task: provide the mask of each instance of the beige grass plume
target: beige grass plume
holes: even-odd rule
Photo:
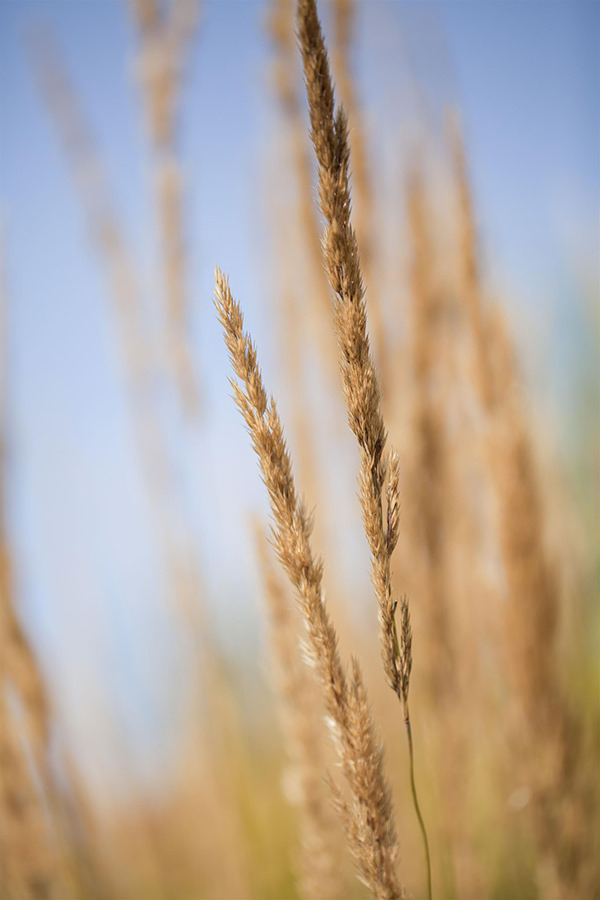
[[[365,295],[356,235],[350,221],[351,203],[349,181],[350,154],[346,114],[341,106],[336,109],[327,53],[314,0],[298,0],[298,33],[303,58],[311,126],[311,135],[318,163],[320,207],[325,221],[323,248],[325,267],[334,297],[334,307],[344,391],[350,427],[357,439],[360,450],[360,493],[364,524],[372,558],[372,581],[378,604],[383,663],[388,682],[400,700],[406,725],[410,757],[411,787],[424,842],[427,864],[428,890],[431,897],[431,882],[428,841],[415,790],[412,734],[408,704],[409,683],[412,664],[412,641],[408,603],[405,595],[399,601],[393,597],[391,579],[391,556],[398,540],[398,516],[399,460],[394,452],[387,458],[385,454],[386,432],[382,415],[380,390],[368,339]],[[401,624],[398,632],[395,615],[400,604]]]
[[[49,823],[44,811],[43,801],[35,784],[25,753],[23,740],[18,728],[16,719],[9,707],[8,700],[8,686],[1,665],[0,670],[0,895],[7,900],[34,900],[39,896],[55,897],[58,879],[56,849],[49,832]]]
[[[357,663],[350,677],[346,673],[339,654],[337,636],[324,601],[322,585],[323,565],[313,554],[310,538],[311,520],[296,491],[282,426],[274,400],[267,395],[258,364],[256,350],[249,336],[244,332],[242,311],[232,297],[226,277],[218,270],[216,276],[216,304],[237,382],[232,381],[236,401],[248,428],[269,496],[273,520],[273,543],[278,556],[297,594],[298,603],[307,631],[309,653],[323,685],[325,704],[350,797],[347,803],[340,799],[340,806],[360,876],[378,899],[403,897],[395,869],[398,846],[389,790],[384,771],[383,752],[376,735]]]
[[[310,147],[306,134],[301,90],[297,83],[299,74],[295,49],[294,17],[295,0],[271,0],[268,19],[268,30],[275,49],[274,72],[274,86],[289,133],[290,153],[294,179],[296,183],[298,202],[295,210],[302,242],[306,252],[310,288],[307,300],[307,322],[320,350],[319,360],[330,383],[338,390],[337,369],[335,363],[335,343],[331,327],[331,309],[327,279],[322,267],[319,213],[313,199],[313,176],[311,162]]]
[[[443,890],[462,892],[467,872],[469,880],[478,867],[467,825],[466,796],[462,785],[472,774],[472,714],[477,701],[472,677],[478,675],[479,617],[485,605],[477,583],[480,548],[471,537],[478,523],[470,506],[464,472],[473,473],[474,436],[466,431],[465,405],[473,392],[467,391],[455,359],[462,346],[454,300],[443,280],[447,267],[438,259],[439,243],[434,230],[434,210],[427,189],[427,169],[421,162],[422,152],[414,156],[407,183],[408,240],[410,247],[410,296],[412,328],[410,349],[411,380],[407,386],[412,405],[408,428],[407,466],[409,475],[405,480],[404,502],[407,524],[404,530],[408,549],[403,546],[424,626],[418,632],[425,692],[421,699],[434,713],[428,735],[442,802],[436,803],[437,833],[447,850],[446,863],[442,871]],[[461,716],[457,718],[455,709],[460,696]]]
[[[166,6],[158,0],[130,0],[140,37],[138,70],[147,116],[156,185],[156,204],[162,263],[163,286],[166,300],[168,352],[172,369],[185,409],[195,414],[199,406],[199,394],[187,329],[188,299],[186,295],[186,258],[184,234],[184,187],[178,149],[178,111],[182,85],[182,75],[188,49],[193,37],[198,17],[198,0],[176,0]]]
[[[540,858],[544,864],[540,868],[540,889],[569,898],[580,897],[582,886],[578,880],[584,868],[583,860],[578,859],[575,839],[561,828],[561,810],[583,801],[580,787],[576,789],[579,748],[572,708],[564,696],[557,668],[557,645],[560,605],[558,574],[555,561],[549,559],[544,540],[545,512],[539,472],[523,412],[520,407],[514,352],[506,323],[496,314],[490,343],[492,384],[497,405],[494,409],[490,447],[492,476],[495,483],[498,511],[499,539],[505,570],[507,593],[504,605],[503,654],[516,713],[511,738],[532,793],[531,811]]]
[[[426,661],[432,697],[438,698],[452,696],[453,665],[449,619],[449,575],[447,563],[447,529],[449,525],[449,447],[445,432],[444,403],[453,402],[446,389],[450,373],[439,371],[445,355],[440,332],[444,310],[440,292],[434,285],[431,272],[434,255],[428,224],[424,180],[420,171],[415,168],[409,181],[407,199],[412,263],[410,275],[413,324],[412,357],[414,389],[414,407],[411,425],[414,438],[414,467],[410,487],[413,497],[416,538],[420,543],[419,551],[424,555],[424,599],[427,607],[431,645]]]
[[[546,544],[547,512],[544,501],[545,486],[537,460],[531,429],[525,413],[514,345],[506,322],[499,309],[485,309],[477,253],[475,222],[463,144],[456,120],[451,131],[458,199],[462,293],[473,344],[475,387],[488,421],[486,452],[497,505],[498,535],[506,582],[502,635],[504,665],[516,715],[511,722],[513,752],[519,755],[520,769],[530,784],[532,822],[540,860],[539,875],[541,891],[571,898],[585,894],[585,865],[579,837],[561,826],[566,809],[574,821],[585,821],[586,787],[582,787],[581,742],[575,708],[562,687],[558,665],[558,645],[560,618],[560,561],[551,558]]]
[[[357,0],[333,0],[332,7],[333,41],[332,63],[341,100],[348,116],[350,145],[352,162],[352,181],[354,189],[354,223],[359,249],[364,280],[370,292],[368,299],[368,309],[374,344],[375,357],[379,368],[381,388],[385,400],[391,387],[390,380],[389,350],[386,345],[385,324],[380,297],[377,291],[377,271],[373,236],[375,222],[374,193],[369,168],[366,135],[351,62],[351,51],[356,28]]]
[[[485,311],[477,256],[476,233],[463,144],[457,123],[453,122],[452,136],[459,206],[462,270],[461,286],[476,360],[475,381],[481,402],[491,422],[488,448],[490,467],[498,502],[500,540],[509,589],[510,643],[512,659],[511,674],[527,707],[527,716],[543,715],[547,702],[553,703],[554,691],[550,689],[555,669],[555,641],[558,623],[559,601],[557,581],[546,552],[544,538],[544,509],[540,479],[533,446],[520,400],[517,360],[507,323],[498,310]]]
[[[301,1],[298,6],[300,39],[304,62],[313,140],[319,166],[319,199],[326,226],[323,241],[325,265],[330,285],[335,295],[334,311],[340,351],[344,393],[347,406],[349,424],[359,443],[361,454],[361,499],[366,530],[373,559],[373,582],[380,606],[380,618],[384,665],[390,685],[404,702],[399,655],[396,648],[394,617],[395,607],[389,582],[389,558],[397,540],[397,533],[386,534],[382,508],[387,465],[384,455],[386,434],[380,407],[380,392],[369,344],[366,323],[366,309],[356,236],[350,223],[350,198],[348,177],[349,155],[346,117],[342,108],[336,114],[326,51],[314,3]],[[395,477],[390,483],[392,493],[399,480]]]
[[[303,893],[307,900],[338,900],[344,892],[335,840],[336,823],[326,790],[324,777],[325,759],[323,744],[325,733],[318,712],[321,701],[319,687],[315,674],[302,658],[298,622],[288,595],[269,558],[267,539],[262,527],[256,523],[256,543],[270,625],[270,641],[274,666],[275,683],[280,695],[284,730],[290,764],[289,774],[292,784],[291,799],[299,811],[301,840],[300,876]]]

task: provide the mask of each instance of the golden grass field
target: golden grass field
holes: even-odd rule
[[[138,42],[135,69],[150,161],[163,319],[160,353],[148,343],[143,323],[140,281],[86,116],[51,31],[39,28],[30,35],[31,66],[78,194],[87,231],[105,277],[139,466],[154,527],[155,552],[165,573],[165,640],[175,641],[185,662],[171,744],[176,750],[154,789],[99,793],[86,761],[64,735],[55,696],[21,608],[4,488],[2,492],[0,643],[0,900],[243,900],[351,900],[357,898],[590,900],[600,896],[598,577],[598,434],[581,434],[582,462],[574,475],[533,405],[505,299],[491,293],[482,261],[465,143],[457,110],[448,110],[444,134],[435,148],[425,133],[399,176],[403,194],[394,235],[371,180],[369,134],[351,63],[356,11],[353,0],[330,0],[324,39],[315,0],[270,0],[264,22],[272,54],[268,84],[278,124],[268,158],[277,160],[270,196],[269,349],[254,343],[244,324],[244,298],[220,258],[212,298],[230,360],[231,388],[222,381],[222,403],[239,407],[239,446],[252,445],[269,508],[268,520],[239,497],[258,578],[246,593],[265,621],[265,641],[236,652],[215,631],[212,610],[226,598],[211,596],[203,574],[206,552],[185,517],[185,486],[172,465],[170,423],[156,410],[154,383],[168,385],[182,416],[203,434],[204,401],[190,334],[184,179],[177,132],[186,59],[201,22],[195,0],[130,0]],[[273,384],[262,376],[263,356],[275,359]],[[2,403],[2,448],[10,441],[10,422]],[[2,278],[2,309],[11,307],[9,280]],[[3,366],[2,402],[12,388]],[[119,757],[127,780],[127,750]]]

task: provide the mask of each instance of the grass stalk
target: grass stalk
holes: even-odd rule
[[[320,678],[327,712],[339,760],[350,795],[348,801],[330,781],[338,811],[343,821],[360,877],[378,900],[392,900],[405,897],[395,869],[398,845],[390,792],[384,768],[383,750],[377,737],[359,663],[353,659],[351,674],[347,673],[339,652],[337,634],[325,602],[322,583],[323,565],[313,552],[311,541],[312,521],[296,491],[290,458],[275,401],[267,395],[258,363],[257,350],[245,330],[241,308],[233,298],[226,277],[216,270],[216,304],[237,382],[232,380],[236,402],[248,428],[269,496],[273,521],[272,538],[277,555],[295,590],[307,633],[307,650]]]
[[[298,33],[303,60],[311,126],[311,136],[318,163],[320,208],[326,223],[322,242],[325,267],[334,298],[334,307],[344,391],[350,427],[357,439],[360,451],[360,495],[365,531],[371,552],[372,566],[371,580],[378,603],[383,664],[388,682],[406,712],[412,661],[412,638],[408,601],[404,595],[400,602],[402,622],[399,635],[395,618],[398,603],[393,596],[391,580],[391,557],[399,535],[399,460],[394,451],[385,455],[386,431],[383,419],[380,388],[369,344],[365,296],[357,238],[350,220],[351,206],[349,175],[350,153],[347,118],[343,107],[336,106],[327,52],[315,0],[298,0]],[[431,880],[427,835],[414,787],[415,809],[423,833],[429,885]],[[408,734],[412,760],[412,736]],[[411,781],[414,786],[414,770],[411,766]],[[387,514],[384,521],[384,493]]]

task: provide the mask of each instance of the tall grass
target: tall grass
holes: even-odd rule
[[[211,610],[226,603],[226,595],[202,576],[208,552],[188,518],[188,473],[177,463],[176,442],[209,438],[210,414],[201,403],[192,333],[191,244],[186,244],[188,206],[180,145],[184,78],[196,33],[202,33],[196,0],[131,0],[138,92],[144,110],[158,251],[153,285],[160,300],[160,333],[148,326],[144,285],[85,115],[51,32],[38,30],[30,43],[37,77],[79,195],[90,239],[105,274],[140,467],[153,518],[156,555],[164,572],[164,640],[174,642],[182,663],[172,724],[173,762],[154,791],[138,788],[130,765],[130,793],[99,797],[85,778],[85,761],[70,750],[51,681],[39,660],[19,598],[18,559],[12,548],[7,484],[10,470],[11,423],[4,400],[11,388],[2,329],[0,545],[0,895],[1,899],[308,898],[490,897],[588,900],[600,893],[597,689],[593,641],[581,637],[598,626],[588,567],[595,549],[571,541],[565,523],[579,520],[562,472],[547,465],[505,304],[491,295],[481,253],[466,149],[456,113],[443,135],[424,137],[401,177],[403,208],[391,211],[369,160],[373,147],[353,68],[358,9],[352,0],[323,4],[324,32],[315,0],[270,0],[265,18],[272,49],[275,122],[268,147],[281,197],[268,211],[275,252],[261,287],[278,362],[272,367],[261,339],[261,359],[277,387],[277,403],[266,389],[256,347],[224,274],[216,272],[216,306],[232,368],[234,398],[250,436],[270,504],[271,534],[253,513],[257,583],[244,588],[269,621],[262,653],[242,640],[232,649],[213,627]],[[386,276],[403,259],[402,283]],[[227,568],[242,566],[227,546]],[[212,524],[219,510],[204,509]]]

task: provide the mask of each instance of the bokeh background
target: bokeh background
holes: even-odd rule
[[[198,410],[188,416],[168,379],[155,172],[141,76],[140,41],[131,8],[116,0],[0,0],[0,183],[5,527],[14,571],[14,602],[43,672],[56,720],[56,748],[67,747],[95,804],[110,818],[114,806],[165,792],[171,771],[181,769],[181,746],[189,714],[190,665],[196,649],[174,607],[152,499],[140,460],[122,346],[105,262],[87,222],[77,179],[44,87],[44,51],[51,44],[72,85],[102,166],[140,289],[140,308],[155,370],[143,399],[162,431],[171,477],[165,529],[183,529],[173,540],[190,548],[202,577],[202,605],[243,719],[264,734],[276,731],[253,517],[267,518],[266,499],[250,444],[230,395],[229,366],[212,301],[215,264],[227,270],[258,346],[267,383],[281,401],[285,424],[293,419],[293,394],[285,374],[287,349],[281,327],[281,262],[290,239],[281,224],[294,206],[293,171],[277,90],[268,0],[204,0],[181,63],[175,147],[181,184],[187,336],[199,399]],[[583,559],[588,647],[580,652],[596,659],[590,694],[597,705],[597,585],[599,405],[598,345],[600,148],[600,5],[594,0],[551,0],[408,2],[401,0],[358,0],[351,53],[379,232],[386,234],[386,293],[407,293],[401,272],[410,264],[404,193],[406,174],[420,152],[429,160],[432,189],[443,210],[447,201],[441,163],[448,109],[459,111],[474,208],[482,279],[506,311],[518,350],[528,424],[560,479],[577,548],[568,559]],[[342,593],[364,596],[348,603],[348,620],[376,637],[355,484],[356,460],[350,445],[317,508],[335,536],[335,579]],[[320,4],[327,32],[331,32],[332,4]],[[309,374],[304,387],[313,399],[320,389]],[[394,327],[405,328],[400,305]]]

